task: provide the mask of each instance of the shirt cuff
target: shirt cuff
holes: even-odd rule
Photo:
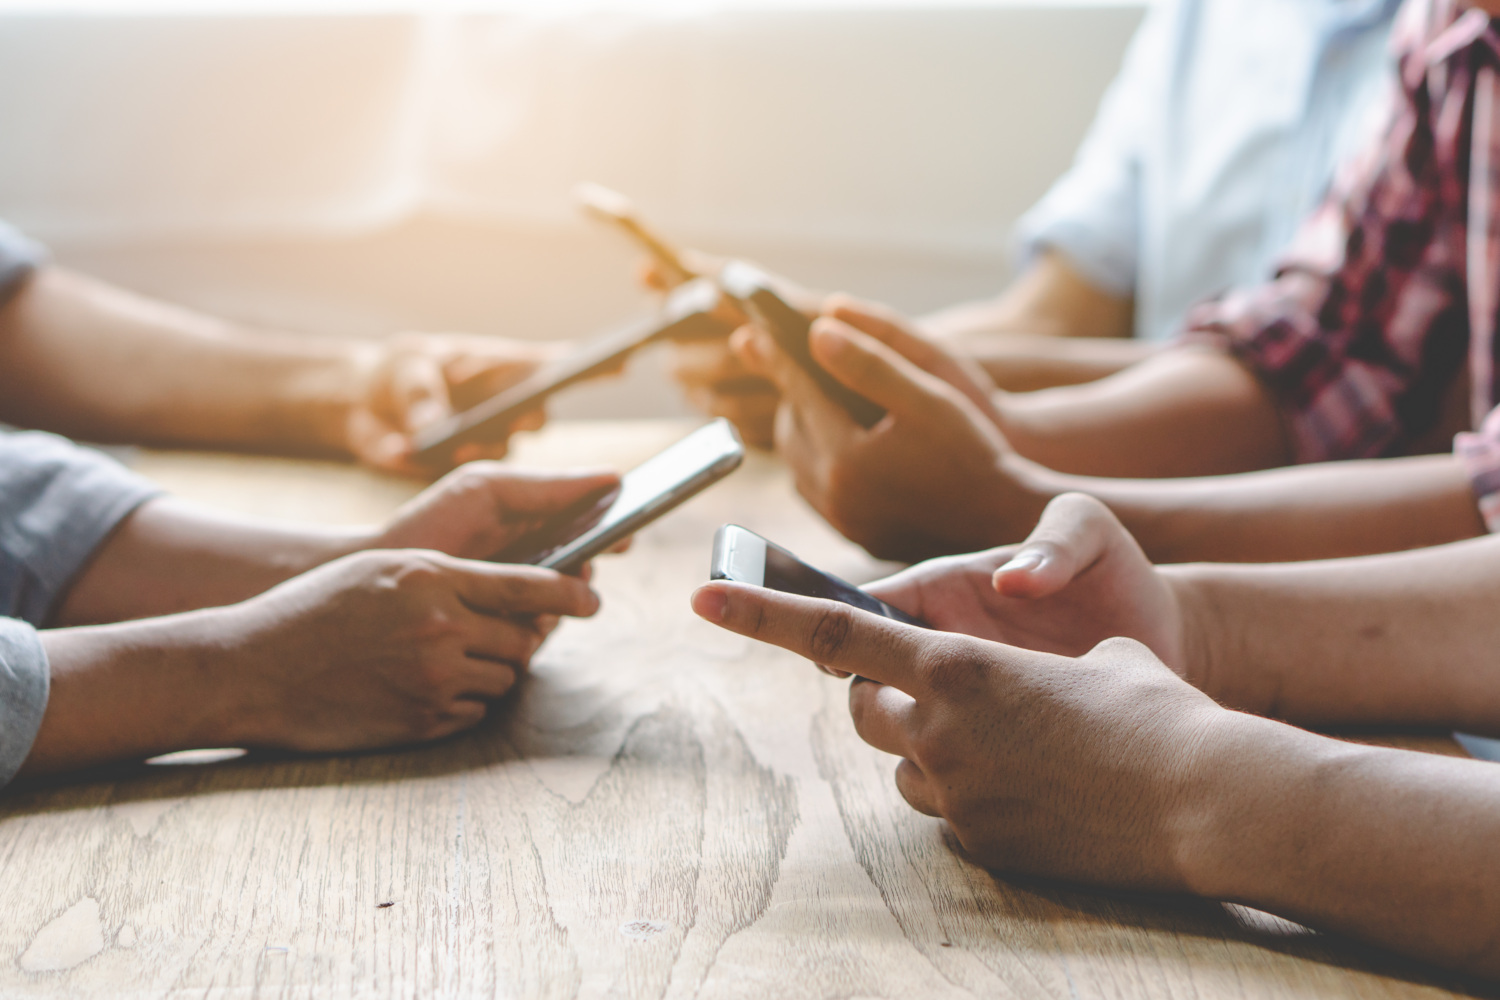
[[[12,780],[28,756],[38,733],[48,698],[50,679],[48,660],[38,634],[30,625],[13,619],[0,618],[0,789]]]
[[[1480,513],[1489,532],[1500,533],[1500,406],[1489,413],[1477,432],[1463,432],[1455,436],[1454,451],[1470,480]]]

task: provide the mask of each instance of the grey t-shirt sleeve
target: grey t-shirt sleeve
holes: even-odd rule
[[[29,624],[11,618],[0,618],[0,789],[9,783],[28,756],[40,727],[49,692],[49,665],[38,634]]]
[[[13,777],[29,753],[47,703],[50,667],[35,627],[45,624],[63,593],[111,531],[139,505],[159,493],[158,489],[106,456],[47,433],[0,433],[0,788]]]
[[[63,592],[115,526],[142,503],[159,493],[159,489],[102,453],[80,447],[58,436],[37,432],[0,434],[0,615],[18,618],[40,627],[45,624]]]
[[[45,251],[37,244],[0,219],[0,306],[4,305],[18,289],[28,275],[46,259]]]

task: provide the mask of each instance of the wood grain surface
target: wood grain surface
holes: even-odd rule
[[[1148,898],[997,879],[964,860],[939,823],[909,810],[892,784],[893,759],[858,741],[845,709],[846,687],[792,656],[717,630],[693,618],[686,597],[706,576],[711,532],[726,519],[760,531],[832,571],[862,581],[885,571],[818,521],[795,496],[776,461],[756,454],[738,474],[643,533],[630,552],[597,565],[605,610],[593,620],[567,623],[540,653],[533,676],[477,731],[434,746],[353,756],[135,765],[0,795],[0,997],[884,997],[1144,998],[1149,997],[1434,997],[1462,983],[1243,908],[1177,898]],[[138,467],[182,495],[245,511],[336,522],[377,520],[416,489],[412,484],[332,465],[224,456],[144,453]],[[557,425],[520,443],[519,458],[534,464],[633,464],[686,431],[680,422]],[[1453,751],[1449,741],[1415,739],[1423,749]]]

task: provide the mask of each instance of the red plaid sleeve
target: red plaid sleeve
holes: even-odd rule
[[[1460,433],[1455,438],[1454,451],[1468,475],[1487,529],[1493,533],[1500,533],[1500,406],[1489,413],[1478,431]]]
[[[1358,161],[1346,167],[1326,202],[1305,224],[1272,282],[1206,303],[1190,314],[1184,341],[1214,344],[1246,364],[1271,390],[1285,418],[1297,461],[1306,462],[1397,454],[1439,420],[1444,393],[1463,369],[1468,332],[1464,293],[1464,174],[1451,159],[1461,145],[1451,134],[1453,121],[1466,121],[1470,88],[1452,76],[1465,67],[1449,65],[1441,87],[1429,85],[1421,37],[1403,44],[1402,84],[1381,140]],[[1408,20],[1408,34],[1420,33]]]

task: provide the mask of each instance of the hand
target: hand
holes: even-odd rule
[[[683,387],[689,404],[711,416],[727,418],[734,424],[744,441],[751,446],[768,449],[773,446],[775,415],[781,397],[774,383],[751,372],[730,348],[728,338],[683,341],[674,345],[673,375]]]
[[[480,722],[489,701],[507,694],[560,615],[586,617],[597,611],[598,599],[583,580],[536,567],[499,565],[455,559],[435,552],[407,550],[359,553],[328,564],[239,605],[211,612],[220,617],[217,646],[227,654],[235,697],[233,745],[271,746],[304,751],[349,750],[441,738]]]
[[[1043,652],[1079,657],[1105,639],[1121,635],[1141,641],[1178,674],[1194,681],[1189,669],[1198,661],[1187,656],[1183,606],[1179,590],[1183,581],[1157,569],[1107,507],[1095,498],[1076,493],[1061,495],[1049,503],[1033,533],[1022,544],[925,562],[865,588],[876,596],[940,629]]]
[[[550,517],[591,493],[603,491],[619,483],[619,476],[612,472],[587,470],[564,473],[519,470],[493,462],[472,462],[455,470],[401,507],[383,528],[362,541],[361,548],[393,549],[410,548],[430,549],[467,559],[489,559]]]
[[[683,387],[689,404],[710,416],[730,419],[747,445],[770,449],[774,442],[774,420],[780,392],[772,382],[750,371],[730,348],[728,338],[698,338],[676,342],[671,373]],[[641,283],[654,292],[667,293],[679,284],[675,275],[662,267],[653,257],[644,259],[638,270]],[[798,304],[812,316],[820,309],[820,297],[783,278],[773,276],[772,283],[785,300]],[[696,275],[717,275],[729,260],[690,249],[681,252],[682,263]],[[738,309],[724,310],[722,318],[733,324],[744,323],[745,317]]]
[[[833,316],[816,320],[810,337],[813,356],[833,377],[889,411],[871,428],[863,428],[824,394],[813,379],[764,332],[749,326],[736,331],[733,342],[748,366],[771,378],[784,393],[776,424],[776,447],[791,467],[798,490],[835,528],[879,557],[908,560],[981,548],[1013,540],[1032,528],[1048,497],[1024,479],[1030,464],[1014,455],[991,419],[967,393],[901,355],[889,345]]]
[[[846,295],[829,296],[824,306],[823,313],[873,337],[919,368],[941,379],[956,388],[999,427],[1001,420],[994,399],[997,391],[994,380],[975,359],[949,352],[934,339],[918,332],[915,326],[888,307],[855,299]]]
[[[1188,889],[1181,839],[1190,836],[1199,818],[1209,747],[1236,716],[1184,682],[1140,644],[1126,638],[1106,640],[1078,659],[1029,651],[969,637],[906,626],[841,604],[718,581],[695,592],[692,607],[703,618],[734,632],[777,645],[831,667],[860,675],[850,689],[850,709],[857,731],[870,745],[903,758],[896,771],[896,786],[914,809],[946,819],[963,847],[980,862],[995,869],[1138,889]]]
[[[529,376],[536,368],[565,350],[565,345],[533,343],[479,335],[408,333],[369,346],[361,345],[358,364],[361,374],[345,428],[348,451],[374,468],[429,477],[434,470],[413,460],[413,434],[475,404]],[[507,449],[507,441],[484,445],[464,445],[451,458],[451,465],[481,458],[502,458]],[[540,428],[545,415],[539,410],[520,419],[510,431]]]

